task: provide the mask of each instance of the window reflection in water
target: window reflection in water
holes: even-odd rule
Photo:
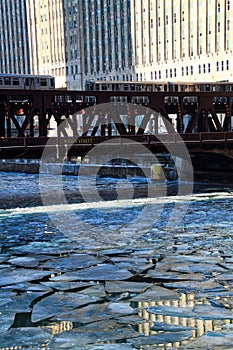
[[[159,349],[163,350],[168,349],[168,347],[178,348],[196,338],[200,337],[210,331],[221,331],[224,325],[232,324],[233,320],[210,320],[196,319],[184,317],[170,316],[151,314],[145,309],[156,306],[193,308],[197,303],[201,305],[211,305],[206,299],[196,299],[194,294],[181,294],[181,299],[135,302],[131,303],[132,307],[139,309],[138,315],[141,317],[142,321],[136,328],[139,333],[147,336],[159,334],[164,331],[152,331],[151,328],[154,324],[154,322],[162,322],[166,324],[176,325],[180,326],[193,327],[192,333],[192,337],[181,342],[169,343],[161,343]],[[42,324],[40,328],[51,331],[51,338],[57,334],[71,330],[75,325],[69,321],[61,321],[59,322],[50,322],[47,324]],[[49,350],[49,344],[44,344],[44,346],[38,347],[38,350]],[[13,346],[9,349],[13,350],[24,349],[23,344],[20,346]],[[138,347],[139,350],[147,349],[147,346]],[[10,348],[4,348],[0,347],[0,350],[7,350]],[[109,341],[104,343],[113,343]],[[224,298],[220,299],[224,301]],[[226,305],[227,303],[227,297],[226,299]]]

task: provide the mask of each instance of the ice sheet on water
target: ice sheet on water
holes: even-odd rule
[[[95,302],[100,299],[98,297],[80,293],[68,293],[58,292],[46,297],[37,303],[33,306],[32,317],[31,315],[32,322],[37,322],[57,315],[57,316],[66,312],[73,310],[78,307],[91,303]]]
[[[43,329],[39,328],[26,327],[24,328],[13,328],[4,333],[1,334],[1,347],[3,348],[28,347],[29,349],[35,346],[39,347],[49,342],[51,338],[51,333]]]
[[[64,280],[73,281],[96,281],[119,280],[125,280],[133,276],[132,275],[128,270],[127,270],[123,268],[120,268],[114,265],[108,264],[103,264],[96,266],[92,266],[92,267],[74,272],[69,272],[62,274],[64,275],[54,277],[49,280],[54,281],[66,281]]]
[[[135,346],[140,346],[151,345],[160,344],[173,343],[180,342],[186,339],[188,339],[192,337],[192,331],[181,331],[173,333],[175,332],[170,333],[168,332],[164,333],[160,333],[156,335],[143,336],[134,338],[132,339],[128,339],[127,342],[132,344]]]
[[[115,303],[105,302],[105,303],[90,305],[85,306],[60,315],[57,317],[57,320],[65,320],[75,322],[82,324],[90,324],[96,322],[98,322],[109,319],[116,319],[117,317],[128,316],[128,315],[132,316],[132,314],[137,314],[137,310],[132,308],[129,303]],[[142,322],[141,319],[138,323]],[[97,328],[97,323],[96,326]]]
[[[132,298],[131,301],[146,301],[165,300],[176,300],[180,298],[181,296],[180,294],[175,291],[167,289],[157,285],[153,285],[155,286],[152,286],[145,292],[139,295]]]
[[[122,293],[128,291],[126,292],[137,293],[141,293],[143,292],[150,287],[151,287],[151,284],[149,283],[132,282],[116,281],[115,282],[107,281],[105,284],[105,288],[106,292],[111,293]]]
[[[233,313],[229,310],[223,307],[216,307],[209,305],[200,305],[196,304],[193,308],[189,307],[178,307],[158,306],[147,308],[147,312],[158,315],[170,316],[174,316],[178,317],[198,319],[213,320],[213,319],[220,320],[233,320]]]
[[[70,350],[70,344],[72,344],[73,349],[79,349],[88,345],[94,345],[95,347],[99,344],[104,344],[104,342],[115,342],[119,343],[121,339],[122,341],[129,337],[133,337],[139,334],[128,326],[119,326],[119,324],[113,321],[108,320],[101,322],[93,323],[85,328],[84,327],[78,328],[56,335],[50,345],[53,350],[64,349]]]
[[[219,350],[232,349],[233,339],[233,332],[229,330],[230,331],[220,332],[209,332],[206,334],[195,340],[189,342],[181,347],[182,350],[197,349],[208,349]]]
[[[39,283],[45,287],[43,288],[51,288],[55,290],[62,291],[70,291],[74,289],[76,290],[81,289],[85,287],[91,286],[92,285],[88,282],[71,282],[67,281],[65,282],[41,282]]]
[[[177,325],[169,323],[161,322],[154,322],[153,326],[151,328],[152,331],[156,331],[173,332],[178,332],[182,331],[193,330],[197,328],[195,327],[191,327],[187,326]]]
[[[80,269],[92,266],[102,262],[102,260],[96,258],[96,257],[86,254],[71,254],[67,257],[64,257],[54,258],[40,265],[43,268],[48,268],[57,270],[62,271],[73,270]]]
[[[0,286],[4,286],[11,285],[23,282],[37,280],[41,279],[44,277],[49,276],[54,272],[50,271],[43,271],[32,269],[20,269],[22,268],[16,269],[12,268],[8,268],[1,271],[0,278]]]

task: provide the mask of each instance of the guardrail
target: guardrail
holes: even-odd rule
[[[149,145],[156,144],[161,144],[171,143],[175,144],[184,142],[187,146],[193,144],[199,144],[228,143],[233,143],[233,132],[205,132],[201,133],[176,134],[178,133],[147,135],[148,134],[140,135],[132,135],[108,136],[93,136],[77,137],[77,139],[72,137],[22,137],[8,138],[0,137],[0,148],[10,147],[31,147],[40,146],[44,147],[49,140],[49,145],[72,145],[76,147],[92,147],[97,144],[99,144],[107,140],[113,140],[114,143],[120,143],[125,142],[126,139]]]

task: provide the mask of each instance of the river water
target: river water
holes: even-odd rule
[[[94,180],[96,189],[93,193],[93,180],[84,177],[80,179],[74,176],[54,176],[17,173],[0,173],[1,182],[0,213],[0,267],[1,271],[0,282],[0,349],[10,348],[37,349],[182,349],[231,349],[233,341],[233,262],[232,251],[233,221],[233,185],[225,183],[208,183],[182,184],[183,190],[179,193],[179,183],[152,183],[142,178],[122,179],[99,178]]]

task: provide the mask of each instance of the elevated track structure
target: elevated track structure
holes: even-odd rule
[[[68,148],[68,157],[83,156],[96,145],[106,140],[115,139],[120,143],[124,137],[138,142],[144,145],[154,153],[166,153],[168,144],[179,148],[180,136],[185,144],[192,158],[194,169],[201,170],[233,170],[232,160],[233,156],[233,91],[108,91],[76,91],[54,90],[43,91],[35,90],[13,90],[1,89],[0,94],[0,158],[34,158],[39,159],[49,139],[50,139],[50,146]],[[170,123],[163,123],[150,112],[155,111],[157,115],[163,116]],[[142,115],[140,106],[145,108]],[[106,109],[100,109],[105,103]]]

